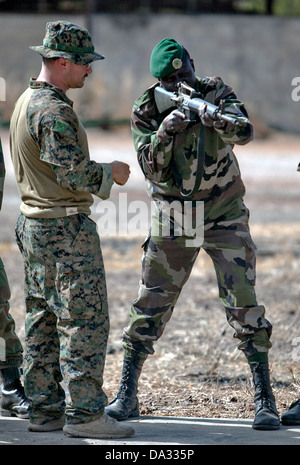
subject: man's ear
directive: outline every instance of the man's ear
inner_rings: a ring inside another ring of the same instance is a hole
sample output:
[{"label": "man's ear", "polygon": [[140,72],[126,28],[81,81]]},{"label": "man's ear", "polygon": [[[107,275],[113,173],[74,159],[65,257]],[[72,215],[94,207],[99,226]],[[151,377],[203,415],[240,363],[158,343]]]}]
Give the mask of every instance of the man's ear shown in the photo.
[{"label": "man's ear", "polygon": [[57,63],[59,67],[62,71],[67,69],[68,65],[68,60],[64,59],[66,58],[59,57],[57,61]]}]

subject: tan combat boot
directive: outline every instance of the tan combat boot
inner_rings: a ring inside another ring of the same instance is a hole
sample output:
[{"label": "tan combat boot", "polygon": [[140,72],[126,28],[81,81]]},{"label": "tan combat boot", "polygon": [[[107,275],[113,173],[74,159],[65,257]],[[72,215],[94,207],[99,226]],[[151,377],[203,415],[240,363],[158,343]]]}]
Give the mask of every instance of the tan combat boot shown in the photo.
[{"label": "tan combat boot", "polygon": [[74,437],[90,438],[101,439],[111,439],[131,437],[135,434],[135,430],[132,427],[125,424],[121,424],[116,420],[105,414],[99,419],[91,422],[85,423],[73,424],[65,425],[63,429],[64,433],[69,436]]}]

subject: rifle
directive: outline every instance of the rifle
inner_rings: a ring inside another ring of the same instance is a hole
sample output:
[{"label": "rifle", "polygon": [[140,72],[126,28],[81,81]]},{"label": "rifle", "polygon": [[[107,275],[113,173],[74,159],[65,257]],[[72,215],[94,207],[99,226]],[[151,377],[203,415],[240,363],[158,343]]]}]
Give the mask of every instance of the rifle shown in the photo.
[{"label": "rifle", "polygon": [[221,100],[219,106],[216,106],[200,98],[195,90],[185,83],[178,83],[178,94],[170,92],[159,86],[156,87],[154,91],[156,104],[159,112],[162,113],[167,110],[176,107],[185,114],[186,118],[190,121],[196,121],[198,115],[205,110],[206,113],[215,121],[219,120],[231,123],[236,126],[245,126],[246,122],[243,119],[232,116],[225,113],[225,105],[224,100]]},{"label": "rifle", "polygon": [[[155,102],[159,112],[162,113],[174,107],[177,108],[184,113],[188,121],[197,121],[198,117],[206,112],[215,121],[219,120],[232,123],[235,126],[244,126],[248,123],[246,118],[236,117],[225,114],[225,107],[224,100],[221,100],[219,106],[215,106],[209,102],[202,100],[194,89],[185,83],[178,83],[178,94],[170,92],[159,86],[155,87],[154,92]],[[205,158],[205,128],[203,123],[200,128],[197,151],[197,164],[195,176],[195,183],[193,189],[189,191],[185,190],[182,185],[180,190],[183,197],[189,197],[198,192],[204,172]]]}]

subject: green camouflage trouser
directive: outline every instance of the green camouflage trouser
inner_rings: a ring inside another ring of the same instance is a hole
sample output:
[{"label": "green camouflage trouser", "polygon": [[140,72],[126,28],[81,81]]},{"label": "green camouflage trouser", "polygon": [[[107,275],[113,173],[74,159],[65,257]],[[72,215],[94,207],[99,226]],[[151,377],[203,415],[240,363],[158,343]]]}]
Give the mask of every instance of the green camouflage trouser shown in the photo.
[{"label": "green camouflage trouser", "polygon": [[[24,365],[24,382],[26,395],[31,401],[29,412],[31,421],[40,424],[50,420],[59,418],[65,411],[68,423],[88,422],[100,418],[108,399],[102,389],[105,358],[109,326],[106,285],[100,242],[95,223],[86,216],[81,214],[57,219],[35,219],[25,218],[21,213],[16,228],[17,241],[25,263],[26,330]],[[66,396],[60,385],[62,379],[65,384]]]},{"label": "green camouflage trouser", "polygon": [[[265,307],[257,304],[255,289],[255,248],[249,232],[247,214],[235,220],[227,221],[220,224],[205,228],[202,247],[211,258],[215,268],[218,283],[220,300],[225,309],[228,323],[235,329],[234,337],[240,340],[239,347],[245,354],[247,358],[261,352],[266,354],[271,346],[270,339],[272,327],[269,321],[265,319]],[[183,286],[189,277],[201,247],[186,246],[187,242],[190,238],[183,236],[156,236],[150,235],[145,243],[142,264],[142,273],[138,297],[131,305],[129,326],[124,328],[123,341],[125,352],[129,353],[133,350],[145,354],[154,354],[153,343],[160,338],[172,313]],[[157,230],[157,226],[152,222],[151,230]]]},{"label": "green camouflage trouser", "polygon": [[22,362],[22,355],[23,349],[20,341],[15,332],[15,323],[9,312],[9,300],[11,295],[6,273],[1,257],[0,260],[0,370],[9,366],[14,367],[19,367]]}]

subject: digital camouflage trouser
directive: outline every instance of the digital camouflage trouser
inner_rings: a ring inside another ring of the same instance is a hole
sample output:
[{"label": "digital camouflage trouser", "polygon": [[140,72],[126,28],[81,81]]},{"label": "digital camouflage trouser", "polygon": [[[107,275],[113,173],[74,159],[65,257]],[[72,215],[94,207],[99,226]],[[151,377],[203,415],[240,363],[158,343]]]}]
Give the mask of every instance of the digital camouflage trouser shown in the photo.
[{"label": "digital camouflage trouser", "polygon": [[22,355],[23,349],[20,341],[15,332],[15,322],[9,312],[9,302],[11,294],[7,277],[2,259],[0,257],[0,369],[8,367],[19,367],[22,362]]},{"label": "digital camouflage trouser", "polygon": [[[269,339],[271,335],[272,327],[269,321],[265,319],[265,306],[257,304],[254,286],[255,282],[255,248],[249,232],[247,214],[235,220],[226,222],[205,229],[202,247],[211,258],[215,268],[218,283],[220,300],[225,309],[228,323],[235,329],[234,336],[240,340],[239,347],[248,358],[259,353],[267,354],[271,344]],[[145,354],[154,354],[153,343],[160,338],[172,313],[183,286],[189,277],[201,247],[186,246],[188,238],[184,236],[171,237],[150,235],[144,245],[142,264],[142,270],[138,298],[132,302],[130,310],[130,323],[128,327],[124,328],[123,341],[125,352],[129,353],[133,350]]]},{"label": "digital camouflage trouser", "polygon": [[[101,416],[108,399],[102,389],[104,367],[109,325],[105,276],[99,238],[95,223],[86,216],[81,214],[57,219],[35,219],[25,218],[21,213],[16,226],[17,242],[24,259],[25,271],[26,320],[25,327],[24,383],[26,395],[31,401],[29,412],[31,421],[40,424],[60,417],[65,411],[67,424],[93,421]],[[62,379],[65,384],[66,396],[60,385]]]}]

